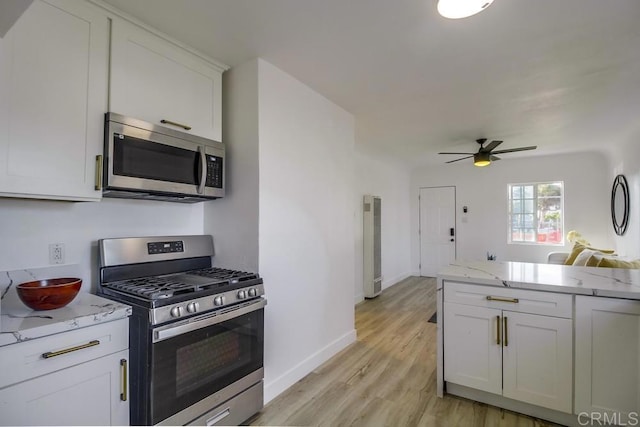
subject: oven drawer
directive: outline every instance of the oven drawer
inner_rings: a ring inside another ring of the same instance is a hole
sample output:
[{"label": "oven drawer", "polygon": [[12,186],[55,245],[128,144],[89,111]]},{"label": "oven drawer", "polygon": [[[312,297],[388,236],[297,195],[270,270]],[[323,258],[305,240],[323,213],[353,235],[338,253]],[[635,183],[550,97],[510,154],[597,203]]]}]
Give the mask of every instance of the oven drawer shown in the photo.
[{"label": "oven drawer", "polygon": [[198,426],[239,425],[261,410],[263,406],[263,382],[261,381],[233,398],[205,414],[189,423],[189,425]]},{"label": "oven drawer", "polygon": [[66,368],[124,350],[129,348],[129,338],[128,319],[121,319],[113,322],[108,322],[36,339],[6,346],[2,350],[2,369],[0,369],[0,388]]}]

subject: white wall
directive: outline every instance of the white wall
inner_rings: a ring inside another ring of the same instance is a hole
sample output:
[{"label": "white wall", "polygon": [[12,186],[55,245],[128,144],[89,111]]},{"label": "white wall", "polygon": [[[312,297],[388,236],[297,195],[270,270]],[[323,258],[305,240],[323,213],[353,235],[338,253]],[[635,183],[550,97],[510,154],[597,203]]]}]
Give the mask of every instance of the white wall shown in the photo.
[{"label": "white wall", "polygon": [[355,225],[355,269],[354,298],[356,303],[363,300],[363,195],[368,194],[380,196],[382,201],[381,224],[383,290],[409,276],[411,272],[410,255],[410,181],[409,172],[401,166],[390,162],[386,159],[369,152],[363,147],[357,146],[355,154],[355,198],[354,202],[356,206]]},{"label": "white wall", "polygon": [[258,247],[259,188],[258,131],[258,62],[254,60],[223,73],[223,137],[226,153],[225,197],[206,204],[204,208],[204,232],[213,236],[215,253],[213,265],[249,271],[258,271],[259,252]]},{"label": "white wall", "polygon": [[[412,265],[416,270],[419,263],[418,212],[418,195],[420,187],[442,186],[451,185],[456,187],[457,259],[485,260],[487,251],[497,254],[498,261],[546,262],[546,254],[551,251],[571,250],[568,243],[563,246],[507,244],[507,184],[562,180],[564,184],[565,199],[564,212],[565,235],[568,230],[578,230],[596,247],[612,247],[614,243],[610,231],[610,181],[607,158],[601,153],[588,153],[504,159],[484,168],[474,167],[470,161],[417,169],[411,173],[411,243]],[[461,222],[463,205],[468,206],[468,223]]]},{"label": "white wall", "polygon": [[154,201],[105,199],[100,202],[64,202],[0,198],[0,271],[6,271],[44,267],[49,265],[48,248],[49,243],[65,243],[65,264],[77,265],[77,273],[84,281],[81,291],[94,292],[97,288],[97,240],[104,238],[156,235],[202,234],[203,214],[203,204],[184,204]]},{"label": "white wall", "polygon": [[290,76],[266,62],[258,59],[259,89],[259,153],[260,165],[259,270],[265,281],[268,303],[265,316],[265,401],[269,401],[340,350],[355,340],[353,294],[354,272],[354,177],[354,121],[351,115]]},{"label": "white wall", "polygon": [[216,248],[214,263],[259,271],[264,280],[268,303],[265,314],[265,402],[269,401],[347,345],[355,340],[353,299],[354,267],[354,248],[353,244],[355,207],[353,203],[354,143],[354,125],[352,116],[288,75],[262,60],[254,59],[226,72],[223,79],[225,92],[223,117],[224,141],[227,146],[227,196],[204,206],[204,231],[213,235]]},{"label": "white wall", "polygon": [[630,191],[630,211],[629,225],[626,232],[623,236],[619,236],[615,235],[610,219],[609,224],[609,228],[615,241],[616,249],[619,254],[634,258],[640,258],[640,142],[640,132],[639,134],[616,146],[610,150],[611,170],[607,178],[608,188],[610,192],[613,182],[616,175],[621,174],[625,175],[629,185]]}]

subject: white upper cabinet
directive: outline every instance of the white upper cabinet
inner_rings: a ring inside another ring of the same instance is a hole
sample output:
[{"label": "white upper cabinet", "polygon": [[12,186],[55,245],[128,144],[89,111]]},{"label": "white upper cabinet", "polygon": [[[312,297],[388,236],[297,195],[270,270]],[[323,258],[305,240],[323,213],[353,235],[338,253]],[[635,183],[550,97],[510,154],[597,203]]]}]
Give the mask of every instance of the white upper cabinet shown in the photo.
[{"label": "white upper cabinet", "polygon": [[221,128],[222,76],[223,68],[196,55],[146,30],[121,19],[114,18],[112,25],[111,52],[111,78],[109,111],[187,132],[218,141],[222,141],[222,132]]},{"label": "white upper cabinet", "polygon": [[36,0],[0,41],[0,196],[71,200],[99,200],[102,192],[95,190],[96,156],[102,153],[104,117],[107,105],[108,85],[109,23],[107,16],[98,9],[87,3],[70,0]]}]

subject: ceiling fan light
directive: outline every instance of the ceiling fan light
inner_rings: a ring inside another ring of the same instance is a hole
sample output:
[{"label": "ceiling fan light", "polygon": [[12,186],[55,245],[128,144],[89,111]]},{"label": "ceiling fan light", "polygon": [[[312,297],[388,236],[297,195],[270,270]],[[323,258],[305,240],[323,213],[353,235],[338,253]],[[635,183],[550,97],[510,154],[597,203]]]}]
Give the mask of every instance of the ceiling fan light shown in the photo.
[{"label": "ceiling fan light", "polygon": [[437,9],[441,16],[451,19],[459,19],[468,17],[477,14],[490,6],[494,0],[438,0]]},{"label": "ceiling fan light", "polygon": [[474,165],[479,167],[483,167],[488,165],[491,163],[490,158],[490,153],[483,152],[479,152],[479,153],[474,154]]}]

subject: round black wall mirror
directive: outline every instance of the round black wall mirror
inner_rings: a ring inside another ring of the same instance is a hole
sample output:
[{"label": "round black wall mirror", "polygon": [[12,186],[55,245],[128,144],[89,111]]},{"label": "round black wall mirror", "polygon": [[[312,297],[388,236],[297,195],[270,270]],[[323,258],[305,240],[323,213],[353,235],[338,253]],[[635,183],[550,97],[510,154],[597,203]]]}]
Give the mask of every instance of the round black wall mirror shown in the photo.
[{"label": "round black wall mirror", "polygon": [[611,198],[611,210],[613,227],[617,235],[623,236],[628,226],[629,218],[629,207],[630,201],[629,194],[629,190],[626,178],[622,175],[617,175],[613,184]]}]

